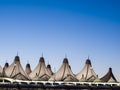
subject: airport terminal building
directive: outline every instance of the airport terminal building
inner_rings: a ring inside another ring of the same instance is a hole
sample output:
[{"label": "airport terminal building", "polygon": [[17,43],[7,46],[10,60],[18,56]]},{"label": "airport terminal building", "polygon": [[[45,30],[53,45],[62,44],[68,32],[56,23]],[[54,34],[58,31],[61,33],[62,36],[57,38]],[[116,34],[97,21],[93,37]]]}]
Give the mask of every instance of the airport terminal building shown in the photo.
[{"label": "airport terminal building", "polygon": [[92,67],[91,60],[88,58],[85,63],[84,67],[76,74],[73,73],[71,67],[67,58],[64,58],[62,63],[61,66],[57,72],[53,72],[50,64],[46,65],[45,62],[44,57],[40,57],[40,58],[37,65],[34,70],[31,70],[31,67],[29,63],[26,64],[26,66],[25,71],[23,68],[20,62],[20,58],[17,54],[17,57],[16,55],[13,62],[10,66],[8,62],[6,62],[3,68],[0,65],[0,90],[3,90],[3,88],[9,90],[13,89],[18,90],[42,90],[46,89],[53,90],[62,90],[84,90],[82,89],[91,90],[97,90],[95,89],[103,90],[101,89],[108,90],[114,90],[112,89],[119,90],[120,88],[120,84],[116,79],[112,71],[112,68],[109,68],[108,72],[101,78],[99,78]]}]

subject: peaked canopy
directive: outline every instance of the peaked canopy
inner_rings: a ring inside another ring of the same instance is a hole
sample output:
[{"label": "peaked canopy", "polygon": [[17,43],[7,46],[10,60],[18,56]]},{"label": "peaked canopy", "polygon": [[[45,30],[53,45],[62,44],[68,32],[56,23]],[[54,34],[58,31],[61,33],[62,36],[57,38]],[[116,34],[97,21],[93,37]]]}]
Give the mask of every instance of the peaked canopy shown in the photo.
[{"label": "peaked canopy", "polygon": [[9,63],[6,62],[4,66],[5,71],[9,66]]},{"label": "peaked canopy", "polygon": [[[65,81],[63,80],[68,81],[77,81],[77,80],[74,75],[70,68],[68,61],[68,59],[66,58],[64,58],[63,63],[61,67],[49,80],[52,81]],[[69,77],[68,78],[68,76],[69,76]]]},{"label": "peaked canopy", "polygon": [[29,74],[30,77],[33,81],[35,78],[35,81],[37,76],[38,80],[47,81],[50,77],[51,76],[46,67],[45,62],[43,57],[41,57],[38,64],[34,70]]},{"label": "peaked canopy", "polygon": [[25,72],[29,75],[32,71],[29,63],[27,64],[26,65]]},{"label": "peaked canopy", "polygon": [[9,63],[6,62],[3,68],[1,76],[3,77],[7,77],[6,72],[5,74],[5,70],[9,67]]},{"label": "peaked canopy", "polygon": [[96,77],[96,74],[93,69],[91,63],[90,59],[88,58],[86,61],[84,68],[80,71],[82,72],[79,72],[76,76],[76,78],[80,81],[82,80],[80,79],[84,77],[86,81],[94,81]]},{"label": "peaked canopy", "polygon": [[29,80],[29,77],[23,69],[20,63],[20,59],[19,56],[16,56],[13,63],[5,70],[6,75],[11,78],[23,80]]},{"label": "peaked canopy", "polygon": [[51,70],[51,65],[49,63],[47,66],[47,69],[51,76],[52,74],[53,76],[52,68]]},{"label": "peaked canopy", "polygon": [[116,83],[117,81],[113,74],[112,69],[113,68],[109,68],[109,70],[106,75],[101,78],[102,81],[105,82],[109,82],[107,81],[111,82],[109,80],[111,79],[115,81]]}]

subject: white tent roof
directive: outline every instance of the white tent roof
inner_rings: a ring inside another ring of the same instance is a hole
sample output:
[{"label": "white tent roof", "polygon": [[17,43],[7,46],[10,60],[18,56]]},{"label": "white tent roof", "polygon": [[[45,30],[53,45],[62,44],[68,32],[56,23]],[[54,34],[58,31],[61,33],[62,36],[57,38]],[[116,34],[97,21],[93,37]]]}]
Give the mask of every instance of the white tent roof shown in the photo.
[{"label": "white tent roof", "polygon": [[27,64],[26,65],[25,72],[29,75],[32,71],[29,63]]},{"label": "white tent roof", "polygon": [[[106,75],[103,76],[101,79],[103,82],[108,82],[109,81],[110,82],[113,79],[116,83],[117,81],[112,71],[112,68],[109,68],[109,71],[106,73]],[[111,79],[111,80],[110,79]],[[109,80],[110,80],[110,81]]]},{"label": "white tent roof", "polygon": [[49,75],[53,75],[52,68],[51,70],[51,65],[49,63],[47,66],[47,71],[51,74]]},{"label": "white tent roof", "polygon": [[84,76],[87,81],[94,81],[96,77],[96,73],[94,71],[92,67],[91,62],[88,58],[86,61],[86,63],[84,67],[81,71],[82,72],[79,72],[76,76],[77,79],[80,80],[81,80],[82,76]]},{"label": "white tent roof", "polygon": [[49,79],[51,75],[50,74],[47,70],[44,59],[45,58],[41,57],[37,66],[36,67],[29,75],[32,80],[35,80],[33,79],[37,77],[36,76],[40,78],[40,80],[41,80],[45,81]]},{"label": "white tent roof", "polygon": [[[68,61],[68,59],[66,58],[64,58],[63,63],[61,67],[49,80],[52,81],[65,81],[63,80],[68,81],[70,81],[70,78],[72,80],[77,80],[74,75],[70,68]],[[66,79],[69,75],[69,80],[67,79]],[[74,78],[75,79],[73,79],[73,78]]]},{"label": "white tent roof", "polygon": [[5,71],[9,66],[9,63],[6,62],[4,66]]},{"label": "white tent roof", "polygon": [[31,79],[29,77],[23,69],[20,63],[20,59],[19,56],[16,56],[13,63],[5,70],[6,75],[11,78],[23,80],[26,80]]}]

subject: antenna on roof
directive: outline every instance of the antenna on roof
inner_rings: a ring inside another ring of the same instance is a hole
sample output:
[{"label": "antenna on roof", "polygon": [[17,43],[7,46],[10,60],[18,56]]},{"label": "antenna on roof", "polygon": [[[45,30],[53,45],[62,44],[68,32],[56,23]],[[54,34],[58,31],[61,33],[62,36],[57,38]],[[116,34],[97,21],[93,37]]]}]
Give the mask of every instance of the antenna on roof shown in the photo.
[{"label": "antenna on roof", "polygon": [[42,53],[42,58],[43,56],[43,51]]},{"label": "antenna on roof", "polygon": [[89,60],[89,56],[88,54],[88,58]]},{"label": "antenna on roof", "polygon": [[48,64],[49,66],[49,62],[48,60]]},{"label": "antenna on roof", "polygon": [[18,55],[18,50],[17,52],[17,57]]},{"label": "antenna on roof", "polygon": [[67,58],[67,54],[65,54],[65,58]]}]

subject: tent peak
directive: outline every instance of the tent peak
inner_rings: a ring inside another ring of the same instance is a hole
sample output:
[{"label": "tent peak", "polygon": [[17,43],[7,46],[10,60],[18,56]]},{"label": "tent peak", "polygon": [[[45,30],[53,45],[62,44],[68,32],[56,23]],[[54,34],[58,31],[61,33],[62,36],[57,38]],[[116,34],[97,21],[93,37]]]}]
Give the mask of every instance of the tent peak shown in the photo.
[{"label": "tent peak", "polygon": [[40,57],[40,61],[39,59],[40,62],[44,62],[44,57]]},{"label": "tent peak", "polygon": [[4,66],[4,68],[8,68],[9,67],[9,63],[7,61]]},{"label": "tent peak", "polygon": [[19,56],[15,56],[14,62],[15,60],[15,62],[19,62],[20,60]]},{"label": "tent peak", "polygon": [[68,65],[68,59],[66,58],[64,58],[63,63],[67,63]]},{"label": "tent peak", "polygon": [[110,66],[109,71],[112,72],[112,68]]},{"label": "tent peak", "polygon": [[112,68],[110,67],[107,73],[106,72],[106,76],[105,74],[101,79],[102,81],[107,82],[111,79],[110,78],[114,79],[115,82],[117,82],[117,81],[112,71]]},{"label": "tent peak", "polygon": [[86,64],[90,64],[91,66],[91,60],[89,58],[86,60]]},{"label": "tent peak", "polygon": [[49,64],[48,63],[47,68],[51,68],[51,65]]},{"label": "tent peak", "polygon": [[6,61],[5,66],[7,66],[8,68],[9,64],[8,61],[7,63]]},{"label": "tent peak", "polygon": [[29,67],[30,69],[30,64],[28,63],[27,62],[26,67]]}]

